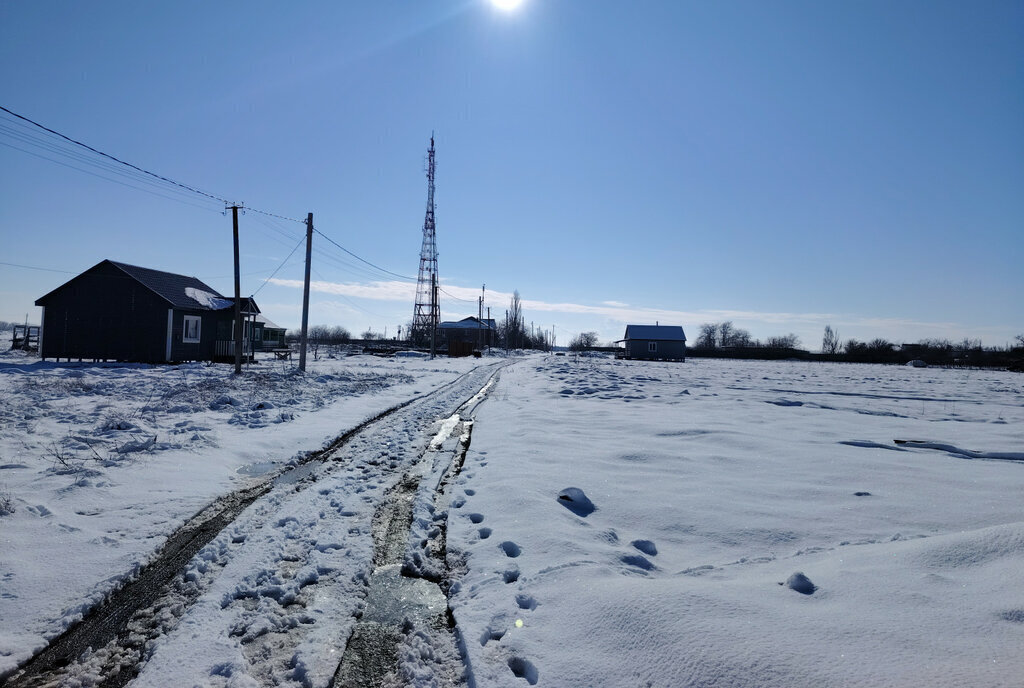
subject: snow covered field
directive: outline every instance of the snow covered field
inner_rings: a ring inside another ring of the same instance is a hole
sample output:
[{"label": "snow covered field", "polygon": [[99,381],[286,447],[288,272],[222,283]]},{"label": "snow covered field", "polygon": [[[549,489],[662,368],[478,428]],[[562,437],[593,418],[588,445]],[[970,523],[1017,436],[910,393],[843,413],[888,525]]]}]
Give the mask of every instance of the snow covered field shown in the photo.
[{"label": "snow covered field", "polygon": [[[465,504],[450,516],[449,551],[460,549],[467,571],[449,601],[468,644],[471,667],[479,686],[527,685],[604,686],[1017,686],[1024,684],[1024,378],[1014,373],[814,363],[690,360],[683,364],[548,357],[506,370],[490,399],[479,409],[462,479]],[[597,509],[579,516],[559,494],[570,486],[582,490]],[[785,584],[797,572],[809,579],[814,593],[805,595]],[[935,445],[896,445],[895,439],[932,441]]]},{"label": "snow covered field", "polygon": [[[256,503],[189,562],[181,582],[196,594],[152,646],[135,685],[328,685],[362,602],[375,553],[369,520],[405,474],[424,473],[422,484],[436,483],[468,415],[473,415],[471,443],[446,507],[430,515],[417,497],[405,565],[422,568],[417,549],[435,519],[446,516],[450,599],[471,686],[1018,686],[1024,669],[1024,377],[999,371],[921,369],[863,365],[705,360],[661,364],[534,354],[505,367],[483,401],[442,422],[491,371],[494,361],[351,358],[313,362],[301,379],[285,363],[266,363],[234,381],[229,366],[129,367],[26,365],[15,352],[0,359],[0,680],[151,558],[168,534],[217,497],[301,457],[382,410],[440,389],[423,408],[413,407],[349,449],[350,459],[324,466],[306,489],[277,489]],[[446,685],[461,673],[430,634],[408,633],[391,684]],[[83,686],[96,681],[87,661],[75,678]]]},{"label": "snow covered field", "polygon": [[231,366],[186,365],[167,367],[42,363],[11,351],[0,356],[0,507],[0,571],[0,678],[6,675],[147,562],[169,534],[211,501],[252,479],[295,461],[377,413],[441,386],[477,364],[470,360],[358,357],[309,361],[307,375],[295,376],[293,362],[267,362],[249,369],[240,381],[233,379]]}]

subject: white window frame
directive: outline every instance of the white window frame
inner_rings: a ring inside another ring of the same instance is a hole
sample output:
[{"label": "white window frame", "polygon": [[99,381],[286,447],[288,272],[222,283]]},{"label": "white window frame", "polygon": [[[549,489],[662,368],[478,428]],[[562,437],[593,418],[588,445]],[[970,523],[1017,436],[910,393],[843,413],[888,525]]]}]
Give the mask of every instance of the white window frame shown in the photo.
[{"label": "white window frame", "polygon": [[657,342],[655,341],[649,341],[648,344],[648,352],[651,353],[657,353],[658,349],[657,348]]},{"label": "white window frame", "polygon": [[[202,320],[200,316],[183,315],[183,334],[182,339],[183,343],[200,343],[201,339],[201,324]],[[194,324],[194,328],[190,328],[190,323]],[[191,332],[192,336],[190,338],[190,329],[194,329]]]}]

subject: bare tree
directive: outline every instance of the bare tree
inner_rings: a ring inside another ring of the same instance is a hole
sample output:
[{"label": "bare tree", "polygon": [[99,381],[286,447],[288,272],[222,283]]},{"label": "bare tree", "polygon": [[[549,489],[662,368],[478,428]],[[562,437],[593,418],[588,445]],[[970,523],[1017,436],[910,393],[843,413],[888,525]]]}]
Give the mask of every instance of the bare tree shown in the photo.
[{"label": "bare tree", "polygon": [[695,347],[702,349],[714,349],[716,346],[716,338],[718,326],[713,323],[705,323],[700,326],[700,333],[696,341]]},{"label": "bare tree", "polygon": [[830,325],[826,325],[822,343],[822,354],[834,355],[838,353],[841,347],[838,332],[834,331]]},{"label": "bare tree", "polygon": [[1015,339],[1018,344],[1018,346],[1024,347],[1024,334],[1019,334],[1017,335],[1016,335]]},{"label": "bare tree", "polygon": [[718,342],[721,347],[733,346],[734,327],[732,321],[726,321],[718,325]]},{"label": "bare tree", "polygon": [[350,341],[351,336],[348,330],[341,326],[336,326],[330,329],[329,342],[334,345],[346,344]]},{"label": "bare tree", "polygon": [[526,339],[525,321],[523,316],[521,299],[518,290],[514,290],[509,309],[507,312],[504,333],[506,344],[506,348],[517,349],[522,349]]},{"label": "bare tree", "polygon": [[734,328],[730,340],[730,346],[742,348],[757,345],[757,341],[753,340],[748,330],[740,328]]},{"label": "bare tree", "polygon": [[598,340],[597,333],[592,331],[590,332],[584,332],[579,334],[570,341],[569,347],[571,351],[584,351],[597,345]]},{"label": "bare tree", "polygon": [[319,352],[320,347],[326,344],[330,336],[330,331],[328,327],[324,325],[317,325],[309,328],[307,335],[307,346],[313,355],[314,360],[318,360]]},{"label": "bare tree", "polygon": [[770,337],[766,340],[766,345],[768,348],[787,349],[796,349],[799,345],[800,341],[797,335],[791,333],[786,335]]}]

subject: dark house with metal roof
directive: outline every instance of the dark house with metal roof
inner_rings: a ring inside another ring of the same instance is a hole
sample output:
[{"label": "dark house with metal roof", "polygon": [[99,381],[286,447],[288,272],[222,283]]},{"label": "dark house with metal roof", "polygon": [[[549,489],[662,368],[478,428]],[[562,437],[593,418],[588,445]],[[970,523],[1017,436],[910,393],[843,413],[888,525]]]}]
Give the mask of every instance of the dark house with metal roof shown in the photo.
[{"label": "dark house with metal roof", "polygon": [[627,359],[667,360],[685,361],[686,347],[686,338],[682,326],[638,325],[627,325],[624,338],[618,341],[624,343],[624,350],[621,356]]},{"label": "dark house with metal roof", "polygon": [[467,355],[475,348],[492,346],[496,335],[497,327],[494,319],[481,319],[471,316],[459,321],[451,321],[441,322],[438,326],[438,333],[442,340],[442,345],[446,344],[450,354],[457,350],[462,355]]},{"label": "dark house with metal roof", "polygon": [[[107,360],[157,363],[186,361],[233,360],[234,300],[226,298],[196,278],[105,260],[35,301],[42,309],[41,358]],[[259,309],[250,298],[241,301],[247,331]],[[252,356],[251,336],[248,331],[244,333],[244,356]]]}]

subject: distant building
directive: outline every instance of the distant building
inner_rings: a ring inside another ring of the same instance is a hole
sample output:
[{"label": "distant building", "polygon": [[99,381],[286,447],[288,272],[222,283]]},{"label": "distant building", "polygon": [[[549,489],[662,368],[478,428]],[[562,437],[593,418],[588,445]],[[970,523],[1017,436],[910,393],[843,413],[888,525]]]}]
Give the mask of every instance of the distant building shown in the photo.
[{"label": "distant building", "polygon": [[686,339],[685,334],[681,326],[639,325],[627,325],[623,339],[618,341],[625,344],[621,356],[627,359],[673,360],[684,361],[686,352]]},{"label": "distant building", "polygon": [[441,322],[438,326],[438,333],[441,339],[441,348],[446,348],[451,355],[468,355],[475,349],[485,348],[493,345],[497,329],[495,320],[486,318],[480,319],[471,316],[459,321],[453,321]]},{"label": "distant building", "polygon": [[262,315],[256,315],[253,321],[254,326],[253,335],[253,340],[254,346],[258,349],[282,349],[287,347],[286,338],[286,328],[280,327]]},{"label": "distant building", "polygon": [[[37,300],[35,304],[43,308],[40,353],[42,358],[108,360],[159,363],[164,362],[234,360],[234,300],[226,298],[196,278],[104,260]],[[252,356],[253,323],[260,310],[250,298],[241,301],[244,323],[242,356]]]}]

